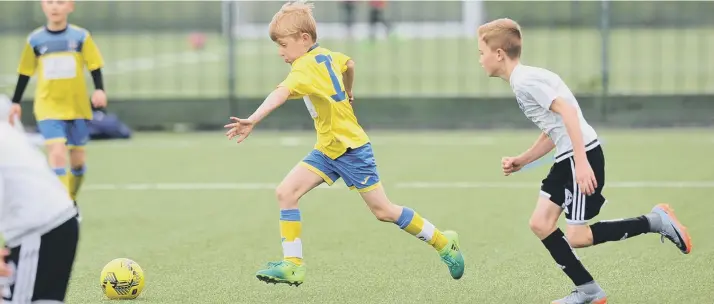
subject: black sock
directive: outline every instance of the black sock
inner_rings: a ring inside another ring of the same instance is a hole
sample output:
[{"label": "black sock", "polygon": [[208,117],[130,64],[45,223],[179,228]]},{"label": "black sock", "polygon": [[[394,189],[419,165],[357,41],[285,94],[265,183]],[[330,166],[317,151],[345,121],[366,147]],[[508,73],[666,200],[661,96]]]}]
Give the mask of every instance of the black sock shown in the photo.
[{"label": "black sock", "polygon": [[601,244],[610,241],[615,241],[622,240],[646,233],[650,232],[650,225],[648,219],[644,216],[640,216],[640,217],[625,219],[598,222],[590,226],[593,237],[593,245]]},{"label": "black sock", "polygon": [[594,281],[593,277],[589,273],[584,267],[575,253],[575,252],[567,241],[562,231],[558,228],[554,232],[541,241],[549,251],[555,261],[572,281],[577,286],[579,286]]}]

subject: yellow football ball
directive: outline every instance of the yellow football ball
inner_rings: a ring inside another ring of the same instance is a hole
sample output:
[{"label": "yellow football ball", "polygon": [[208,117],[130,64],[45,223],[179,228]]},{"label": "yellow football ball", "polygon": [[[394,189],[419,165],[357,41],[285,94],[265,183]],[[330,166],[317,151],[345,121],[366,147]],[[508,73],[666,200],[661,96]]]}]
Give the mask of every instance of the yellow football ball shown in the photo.
[{"label": "yellow football ball", "polygon": [[103,293],[110,299],[134,299],[140,295],[144,287],[144,273],[141,267],[135,262],[129,259],[123,258],[119,258],[113,260],[106,264],[102,270],[100,278],[100,283]]}]

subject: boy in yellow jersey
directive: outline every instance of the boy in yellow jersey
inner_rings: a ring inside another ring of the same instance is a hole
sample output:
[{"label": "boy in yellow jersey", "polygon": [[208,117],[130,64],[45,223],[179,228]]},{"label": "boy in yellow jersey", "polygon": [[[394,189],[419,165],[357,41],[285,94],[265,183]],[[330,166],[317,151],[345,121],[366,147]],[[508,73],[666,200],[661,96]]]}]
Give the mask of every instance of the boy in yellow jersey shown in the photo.
[{"label": "boy in yellow jersey", "polygon": [[[47,25],[32,32],[29,36],[21,57],[18,70],[19,76],[13,100],[11,115],[19,115],[21,111],[20,102],[31,76],[37,75],[37,85],[34,103],[34,112],[40,132],[46,140],[49,162],[56,173],[66,186],[71,197],[75,201],[86,170],[84,147],[89,139],[89,131],[87,127],[87,121],[92,119],[92,106],[99,108],[105,107],[107,102],[104,90],[101,70],[103,60],[98,48],[87,30],[68,24],[68,16],[74,9],[74,1],[43,0],[41,6],[47,18]],[[84,74],[85,67],[90,71],[94,82],[95,90],[91,97],[91,104],[87,91]],[[67,153],[69,149],[70,173],[67,172]]]},{"label": "boy in yellow jersey", "polygon": [[452,231],[442,232],[412,209],[393,204],[387,197],[381,184],[369,138],[359,124],[351,106],[355,64],[348,56],[318,46],[316,42],[316,23],[312,15],[311,5],[298,2],[285,4],[274,17],[270,25],[270,38],[278,44],[281,57],[292,66],[287,78],[270,94],[259,108],[247,119],[231,117],[232,123],[225,125],[230,129],[226,134],[230,139],[237,138],[238,143],[242,142],[259,122],[288,99],[302,98],[314,122],[318,139],[314,149],[287,175],[277,188],[276,193],[280,209],[280,227],[284,257],[282,261],[268,263],[267,267],[256,274],[259,280],[271,283],[285,283],[297,286],[304,282],[305,268],[303,261],[301,237],[301,216],[298,206],[299,198],[325,181],[329,186],[341,177],[350,188],[357,190],[378,220],[395,223],[402,229],[434,247],[448,267],[453,278],[460,279],[464,271],[464,260],[459,247],[458,235]]}]

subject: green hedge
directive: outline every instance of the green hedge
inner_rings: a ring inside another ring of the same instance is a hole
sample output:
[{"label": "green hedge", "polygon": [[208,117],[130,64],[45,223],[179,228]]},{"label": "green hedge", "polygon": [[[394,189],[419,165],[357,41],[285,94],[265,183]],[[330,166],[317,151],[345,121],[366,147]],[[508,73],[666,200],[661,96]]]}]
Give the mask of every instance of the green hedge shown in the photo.
[{"label": "green hedge", "polygon": [[[396,129],[409,130],[499,128],[536,128],[520,111],[513,98],[372,98],[359,100],[354,106],[360,122],[367,129]],[[593,96],[579,96],[579,102],[586,118],[592,123],[612,127],[662,127],[685,126],[714,126],[714,95],[681,96],[614,96],[602,101]],[[248,116],[258,107],[262,99],[238,99],[232,106],[224,99],[173,99],[153,100],[147,101],[138,100],[128,101],[112,101],[109,111],[115,113],[134,129],[170,129],[176,124],[185,124],[200,129],[220,130],[231,115]],[[308,130],[313,128],[313,123],[302,101],[289,101],[261,123],[261,129]],[[23,111],[23,122],[33,125],[32,111]],[[29,101],[25,108],[30,109]]]}]

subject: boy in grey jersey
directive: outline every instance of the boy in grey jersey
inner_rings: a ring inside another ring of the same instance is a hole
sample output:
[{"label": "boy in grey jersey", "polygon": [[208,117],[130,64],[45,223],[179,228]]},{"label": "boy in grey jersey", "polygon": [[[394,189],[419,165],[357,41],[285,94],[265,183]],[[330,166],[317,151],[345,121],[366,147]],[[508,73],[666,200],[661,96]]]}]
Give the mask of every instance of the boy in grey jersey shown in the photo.
[{"label": "boy in grey jersey", "polygon": [[[686,229],[676,218],[671,208],[665,204],[656,205],[650,213],[634,218],[598,222],[589,226],[587,222],[599,214],[600,209],[606,201],[602,193],[605,182],[605,158],[595,131],[585,120],[575,97],[559,76],[547,70],[520,64],[521,34],[519,24],[509,19],[499,19],[483,25],[478,28],[480,63],[490,77],[499,77],[509,82],[522,111],[542,132],[532,147],[517,157],[503,157],[502,168],[506,176],[518,171],[524,166],[540,158],[556,148],[555,163],[542,183],[539,200],[529,222],[532,231],[542,242],[558,265],[574,283],[576,287],[571,294],[552,303],[564,304],[607,303],[606,295],[582,264],[572,248],[581,248],[613,241],[617,241],[648,233],[659,233],[673,243],[685,254],[690,253],[692,248],[691,239]],[[564,211],[567,222],[566,235],[557,226],[557,220]]]},{"label": "boy in grey jersey", "polygon": [[597,140],[597,135],[595,131],[586,121],[583,116],[577,101],[570,90],[557,74],[545,69],[517,64],[512,70],[509,81],[512,89],[515,94],[519,106],[525,115],[539,127],[549,137],[556,147],[556,162],[573,155],[573,146],[562,117],[558,113],[551,111],[552,102],[559,97],[568,105],[574,108],[577,113],[577,122],[580,126],[583,142],[587,144]]},{"label": "boy in grey jersey", "polygon": [[7,104],[0,95],[0,233],[5,241],[6,250],[0,260],[0,296],[10,303],[63,303],[76,252],[79,231],[76,210],[67,190],[50,168],[42,152],[19,130],[9,123],[15,119],[9,116]]}]

